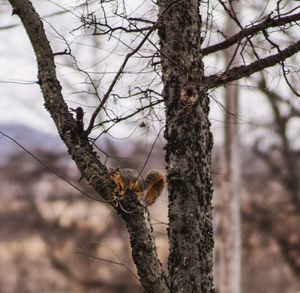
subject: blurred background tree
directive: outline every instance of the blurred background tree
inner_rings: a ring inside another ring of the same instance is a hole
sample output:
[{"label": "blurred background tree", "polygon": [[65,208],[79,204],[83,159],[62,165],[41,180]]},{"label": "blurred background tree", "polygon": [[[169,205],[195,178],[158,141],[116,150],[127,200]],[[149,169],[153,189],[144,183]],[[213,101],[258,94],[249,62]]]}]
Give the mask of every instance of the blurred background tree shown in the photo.
[{"label": "blurred background tree", "polygon": [[[201,12],[204,24],[202,49],[206,71],[205,83],[210,90],[211,100],[215,100],[215,107],[221,104],[222,91],[214,89],[277,63],[277,68],[265,70],[265,75],[254,75],[251,79],[239,81],[241,113],[225,105],[227,116],[223,125],[228,128],[233,124],[242,124],[240,138],[242,145],[240,162],[243,181],[241,188],[243,247],[242,292],[293,292],[299,289],[299,222],[297,204],[299,197],[297,166],[298,143],[296,138],[298,130],[298,102],[297,65],[297,55],[288,64],[282,60],[298,51],[297,24],[299,17],[297,2],[273,1],[266,3],[255,3],[211,1],[201,5]],[[161,146],[165,143],[160,136],[165,122],[162,103],[161,58],[158,48],[158,38],[153,27],[157,18],[157,9],[150,3],[144,2],[139,5],[114,1],[85,1],[76,6],[57,6],[54,1],[51,7],[59,7],[59,11],[45,13],[44,21],[54,49],[59,78],[63,85],[63,94],[70,108],[83,107],[85,127],[95,126],[90,139],[108,163],[114,166],[134,167],[142,171],[151,167],[163,167]],[[137,281],[132,264],[128,259],[129,251],[127,236],[121,222],[112,216],[109,208],[101,204],[101,211],[95,209],[95,203],[86,201],[82,196],[57,180],[52,172],[41,167],[29,160],[19,154],[2,165],[4,171],[1,180],[7,188],[2,190],[4,229],[3,259],[7,261],[5,267],[16,273],[1,281],[4,291],[33,292],[37,290],[101,290],[109,292],[138,292],[142,290]],[[167,256],[166,217],[157,212],[167,208],[165,197],[151,211],[152,221],[156,230],[160,256],[165,265]],[[62,155],[47,152],[37,154],[51,169],[60,170],[63,177],[76,183],[80,177],[73,165]],[[237,184],[222,169],[218,169],[219,159],[214,159],[216,201],[225,190],[218,184],[223,181],[230,188],[236,188]],[[215,146],[215,157],[220,158],[223,149],[231,149],[231,158],[238,159],[235,155],[238,151],[227,142],[224,147]],[[235,24],[238,33],[222,31],[226,14]],[[57,25],[55,20],[62,19],[65,25],[71,17],[80,24],[76,27],[72,24],[69,28]],[[259,112],[261,107],[265,119],[250,121],[251,110]],[[226,61],[223,56],[223,49],[234,44],[231,59]],[[269,103],[249,101],[259,96],[259,90],[268,98]],[[216,128],[220,126],[214,122],[215,139],[218,143],[220,135]],[[223,208],[216,204],[215,219],[221,214]],[[16,29],[18,24],[9,24],[0,30]],[[34,83],[35,75],[31,73],[25,83]],[[82,190],[96,196],[87,186],[83,185]],[[113,252],[104,251],[113,244],[117,246]],[[127,144],[113,139],[122,137],[127,139]],[[6,195],[13,195],[14,201],[5,201]],[[18,260],[23,260],[22,265],[15,271]],[[57,184],[62,187],[53,192],[53,187]],[[36,274],[38,268],[43,268],[43,274]],[[119,277],[116,286],[114,282],[117,273]],[[24,213],[29,221],[21,220]],[[216,243],[223,240],[216,235]],[[75,251],[86,256],[73,255]],[[36,1],[37,9],[43,5]],[[226,158],[227,169],[231,161]],[[24,227],[20,233],[20,220]],[[14,90],[10,94],[21,95]],[[68,162],[67,170],[62,162]],[[39,263],[41,254],[44,261]],[[144,39],[143,47],[138,48]],[[90,117],[95,119],[91,125]],[[104,214],[106,219],[98,218]],[[287,81],[288,87],[281,81]],[[103,230],[98,223],[103,223]]]}]

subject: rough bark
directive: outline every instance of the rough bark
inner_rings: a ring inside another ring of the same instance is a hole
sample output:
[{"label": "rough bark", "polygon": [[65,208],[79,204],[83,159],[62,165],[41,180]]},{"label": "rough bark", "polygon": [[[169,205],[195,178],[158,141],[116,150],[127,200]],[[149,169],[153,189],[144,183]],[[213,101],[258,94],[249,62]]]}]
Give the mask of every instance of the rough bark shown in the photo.
[{"label": "rough bark", "polygon": [[199,14],[199,0],[184,0],[180,1],[160,0],[158,3],[161,14],[172,2],[173,5],[165,15],[159,26],[164,89],[164,97],[166,109],[166,124],[165,137],[167,141],[166,150],[166,157],[169,187],[169,240],[170,244],[169,271],[171,283],[171,292],[213,292],[212,265],[213,236],[212,227],[211,200],[212,199],[211,160],[212,136],[210,130],[210,123],[208,119],[209,103],[206,89],[203,85],[203,67],[201,51],[201,18]]},{"label": "rough bark", "polygon": [[[60,136],[66,145],[69,153],[71,155],[82,175],[97,192],[101,196],[106,200],[111,200],[114,189],[114,184],[110,179],[108,170],[100,161],[89,142],[88,137],[84,131],[78,127],[77,122],[69,111],[62,95],[60,82],[57,79],[53,53],[48,40],[44,31],[43,25],[38,15],[30,1],[26,0],[8,0],[13,8],[13,14],[17,14],[20,18],[32,44],[36,57],[38,65],[38,82],[41,88],[45,102],[45,106],[55,123]],[[169,292],[166,276],[158,258],[152,229],[147,209],[141,208],[135,196],[128,196],[128,199],[123,202],[124,209],[114,206],[118,212],[126,222],[130,236],[133,258],[135,262],[141,282],[146,292]],[[129,210],[129,213],[124,210]]]}]

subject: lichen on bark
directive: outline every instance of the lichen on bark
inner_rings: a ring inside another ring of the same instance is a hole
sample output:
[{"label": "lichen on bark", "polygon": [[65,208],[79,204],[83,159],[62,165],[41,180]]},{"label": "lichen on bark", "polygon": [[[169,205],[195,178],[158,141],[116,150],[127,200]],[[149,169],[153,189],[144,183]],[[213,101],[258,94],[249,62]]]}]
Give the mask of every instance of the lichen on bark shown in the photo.
[{"label": "lichen on bark", "polygon": [[[211,163],[212,135],[210,131],[210,123],[208,119],[209,107],[209,102],[206,89],[203,83],[203,68],[201,50],[201,18],[199,14],[199,1],[194,0],[177,1],[163,18],[162,22],[159,27],[164,89],[164,97],[166,108],[166,124],[165,137],[167,142],[166,147],[166,157],[169,187],[169,241],[170,245],[169,270],[171,285],[171,292],[213,292],[212,269],[212,259],[213,241],[211,203],[212,196]],[[193,88],[192,94],[198,98],[191,103],[187,103],[182,97],[182,92],[188,88]],[[171,1],[165,0],[159,0],[160,14],[164,11]]]}]

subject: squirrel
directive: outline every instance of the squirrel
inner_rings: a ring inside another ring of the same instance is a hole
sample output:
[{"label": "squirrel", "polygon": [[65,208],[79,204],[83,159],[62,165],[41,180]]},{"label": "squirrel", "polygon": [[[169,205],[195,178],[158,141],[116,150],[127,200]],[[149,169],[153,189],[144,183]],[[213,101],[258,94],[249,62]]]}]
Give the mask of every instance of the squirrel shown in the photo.
[{"label": "squirrel", "polygon": [[138,171],[134,169],[120,169],[118,168],[113,171],[111,176],[117,187],[116,188],[120,195],[120,199],[124,197],[127,190],[131,190],[135,193],[137,197],[142,197],[147,206],[152,205],[161,194],[164,187],[166,183],[166,177],[161,171],[154,169],[150,170],[147,174],[145,178],[141,177]]}]

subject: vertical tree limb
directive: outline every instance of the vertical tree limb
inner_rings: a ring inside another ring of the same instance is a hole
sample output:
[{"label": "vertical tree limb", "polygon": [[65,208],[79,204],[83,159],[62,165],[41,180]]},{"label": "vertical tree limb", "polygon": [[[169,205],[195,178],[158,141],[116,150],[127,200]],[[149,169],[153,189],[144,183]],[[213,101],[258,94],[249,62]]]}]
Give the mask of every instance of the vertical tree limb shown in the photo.
[{"label": "vertical tree limb", "polygon": [[[60,136],[66,145],[69,153],[72,157],[83,176],[96,191],[100,195],[106,200],[111,201],[115,184],[110,179],[108,170],[100,161],[89,142],[87,135],[77,127],[77,122],[70,113],[62,95],[61,86],[57,78],[54,60],[54,56],[39,16],[35,10],[31,2],[27,0],[8,0],[13,8],[13,14],[18,14],[29,37],[35,53],[38,65],[38,82],[41,88],[45,102],[45,106],[55,123]],[[115,207],[127,224],[132,246],[132,252],[141,282],[146,292],[169,292],[167,283],[167,279],[157,255],[156,247],[147,209],[138,207],[139,203],[135,196],[133,202],[135,209],[132,213],[127,213],[119,207]]]}]

